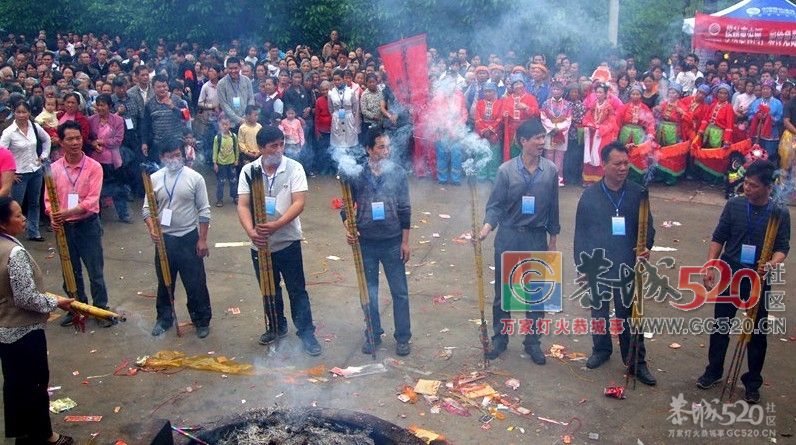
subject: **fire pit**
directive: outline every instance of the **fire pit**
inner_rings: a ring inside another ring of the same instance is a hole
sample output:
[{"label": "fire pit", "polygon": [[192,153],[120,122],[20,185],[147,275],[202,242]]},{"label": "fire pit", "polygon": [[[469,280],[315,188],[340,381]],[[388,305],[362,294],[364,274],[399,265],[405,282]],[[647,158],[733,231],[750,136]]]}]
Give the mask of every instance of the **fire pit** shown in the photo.
[{"label": "fire pit", "polygon": [[[205,442],[216,445],[420,445],[425,443],[409,431],[389,422],[368,414],[347,410],[323,408],[313,408],[304,410],[255,410],[221,421],[222,426],[198,435]],[[188,444],[197,445],[198,442],[191,440]]]}]

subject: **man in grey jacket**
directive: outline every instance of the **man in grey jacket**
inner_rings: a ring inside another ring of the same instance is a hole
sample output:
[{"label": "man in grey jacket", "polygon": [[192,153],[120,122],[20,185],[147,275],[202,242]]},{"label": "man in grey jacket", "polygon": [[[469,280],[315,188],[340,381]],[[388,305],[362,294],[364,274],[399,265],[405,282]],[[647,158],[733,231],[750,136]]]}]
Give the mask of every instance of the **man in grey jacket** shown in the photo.
[{"label": "man in grey jacket", "polygon": [[223,112],[230,120],[236,128],[243,122],[245,115],[245,110],[248,105],[254,105],[254,95],[250,79],[240,74],[240,60],[234,56],[228,58],[226,62],[228,74],[219,81],[217,87],[217,92],[220,105]]}]

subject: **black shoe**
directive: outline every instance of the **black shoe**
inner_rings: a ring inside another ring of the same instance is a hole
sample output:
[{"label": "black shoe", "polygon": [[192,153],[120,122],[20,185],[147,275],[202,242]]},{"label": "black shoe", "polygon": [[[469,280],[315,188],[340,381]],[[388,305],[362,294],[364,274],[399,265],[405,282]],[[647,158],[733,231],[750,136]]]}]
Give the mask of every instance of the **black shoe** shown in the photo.
[{"label": "black shoe", "polygon": [[637,370],[629,369],[628,372],[629,375],[635,375],[636,379],[642,383],[649,386],[654,386],[658,383],[656,379],[651,373],[646,365],[639,365]]},{"label": "black shoe", "polygon": [[283,326],[285,327],[279,327],[278,330],[277,334],[279,339],[283,338],[287,336],[289,331],[287,326]]},{"label": "black shoe", "polygon": [[530,355],[531,359],[535,364],[539,365],[543,365],[546,363],[546,359],[541,349],[539,344],[531,344],[524,347],[525,352]]},{"label": "black shoe", "polygon": [[233,204],[236,205],[238,204],[238,198],[233,198]]},{"label": "black shoe", "polygon": [[272,343],[278,339],[278,334],[270,330],[269,330],[264,333],[264,335],[263,333],[259,339],[259,343],[262,345],[268,345]]},{"label": "black shoe", "polygon": [[120,222],[127,224],[132,224],[133,222],[132,218],[128,216],[127,217],[121,218],[121,217],[119,218]]},{"label": "black shoe", "polygon": [[69,312],[60,323],[60,326],[65,327],[70,326],[73,324],[74,320],[74,315],[70,312]]},{"label": "black shoe", "polygon": [[311,335],[306,336],[301,339],[302,341],[303,349],[305,353],[311,356],[317,356],[321,354],[322,350],[321,346],[313,334],[309,334]]},{"label": "black shoe", "polygon": [[411,347],[409,343],[407,342],[398,342],[396,346],[396,354],[399,356],[405,356],[409,355],[411,351]]},{"label": "black shoe", "polygon": [[587,369],[595,369],[599,367],[606,362],[607,362],[610,356],[602,354],[591,353],[593,354],[587,359],[586,364]]},{"label": "black shoe", "polygon": [[167,326],[165,326],[159,322],[157,322],[153,328],[151,332],[151,335],[156,337],[161,335],[171,328],[171,325]]},{"label": "black shoe", "polygon": [[196,327],[196,333],[197,337],[201,339],[206,338],[209,334],[210,330],[209,326],[203,326],[201,327]]},{"label": "black shoe", "polygon": [[74,445],[74,440],[72,437],[61,434],[60,433],[59,438],[56,442],[52,443],[52,445]]},{"label": "black shoe", "polygon": [[30,241],[37,242],[43,242],[46,240],[41,236],[37,236],[39,237],[30,237],[26,238]]},{"label": "black shoe", "polygon": [[362,353],[368,355],[372,354],[374,350],[378,348],[382,344],[381,336],[376,336],[374,340],[375,345],[366,338],[361,349]]},{"label": "black shoe", "polygon": [[507,347],[507,342],[496,341],[498,342],[493,342],[491,350],[485,355],[488,360],[494,360],[499,357],[502,353],[506,351]]},{"label": "black shoe", "polygon": [[698,389],[706,390],[714,387],[720,384],[722,378],[720,377],[715,378],[707,374],[703,374],[702,376],[698,378],[696,385]]},{"label": "black shoe", "polygon": [[761,398],[760,393],[758,389],[746,388],[744,399],[747,403],[752,404],[759,404]]}]

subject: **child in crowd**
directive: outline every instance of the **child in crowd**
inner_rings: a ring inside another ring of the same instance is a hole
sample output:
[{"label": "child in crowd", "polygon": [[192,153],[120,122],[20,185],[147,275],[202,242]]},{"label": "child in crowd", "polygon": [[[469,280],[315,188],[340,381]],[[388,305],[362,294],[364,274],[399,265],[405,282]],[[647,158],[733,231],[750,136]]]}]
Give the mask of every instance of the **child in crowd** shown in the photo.
[{"label": "child in crowd", "polygon": [[196,155],[197,151],[196,146],[197,146],[197,142],[192,131],[187,129],[183,131],[183,144],[185,156],[185,165],[192,168],[196,159]]},{"label": "child in crowd", "polygon": [[260,155],[260,151],[256,141],[256,136],[262,126],[258,121],[258,117],[261,109],[255,105],[248,105],[245,110],[245,117],[244,121],[240,126],[238,132],[238,137],[240,153],[240,167],[257,159]]},{"label": "child in crowd", "polygon": [[57,99],[54,97],[47,97],[44,102],[44,108],[35,119],[35,122],[39,124],[51,138],[51,154],[50,159],[54,161],[60,158],[60,154],[59,139],[57,133],[57,128],[59,124],[56,114],[57,108]]},{"label": "child in crowd", "polygon": [[288,107],[286,111],[286,118],[280,122],[279,127],[285,135],[285,155],[292,159],[299,161],[302,147],[304,144],[304,133],[301,121],[297,119],[295,109],[292,107]]},{"label": "child in crowd", "polygon": [[233,199],[233,203],[237,204],[237,177],[235,173],[238,162],[239,153],[237,137],[230,130],[231,126],[230,121],[225,118],[219,121],[219,134],[214,138],[213,149],[213,168],[217,176],[216,196],[217,198],[216,207],[223,207],[223,201],[224,183],[229,182],[230,195]]}]

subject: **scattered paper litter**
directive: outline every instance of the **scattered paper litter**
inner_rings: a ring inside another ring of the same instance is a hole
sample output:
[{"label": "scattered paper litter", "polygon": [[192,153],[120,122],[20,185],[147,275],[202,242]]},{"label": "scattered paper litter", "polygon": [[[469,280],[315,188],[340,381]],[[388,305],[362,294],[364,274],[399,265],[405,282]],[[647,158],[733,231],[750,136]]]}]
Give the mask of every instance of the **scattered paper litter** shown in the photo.
[{"label": "scattered paper litter", "polygon": [[674,252],[678,250],[677,248],[668,247],[660,246],[653,246],[651,250],[651,251],[660,252]]},{"label": "scattered paper litter", "polygon": [[341,259],[340,257],[332,255],[330,255],[326,257],[327,260],[336,261],[340,261]]},{"label": "scattered paper litter", "polygon": [[515,391],[520,387],[520,381],[515,378],[511,378],[505,381],[505,385]]},{"label": "scattered paper litter", "polygon": [[428,395],[436,395],[441,384],[441,381],[437,380],[418,379],[418,380],[414,388],[414,391],[419,394]]},{"label": "scattered paper litter", "polygon": [[682,347],[680,344],[675,342],[670,344],[669,347],[673,349],[678,349]]},{"label": "scattered paper litter", "polygon": [[330,369],[330,372],[336,375],[346,378],[351,378],[355,377],[387,372],[385,365],[381,363],[369,364],[361,366],[350,366],[344,369],[337,367]]},{"label": "scattered paper litter", "polygon": [[89,416],[65,416],[64,421],[67,422],[100,422],[103,416],[87,415]]},{"label": "scattered paper litter", "polygon": [[77,406],[77,403],[70,398],[64,398],[50,401],[49,405],[49,409],[51,413],[57,414],[62,412],[67,411]]},{"label": "scattered paper litter", "polygon": [[440,234],[438,233],[432,233],[432,237],[435,238],[440,238]]},{"label": "scattered paper litter", "polygon": [[451,217],[450,215],[446,214],[439,214],[438,216],[443,219],[450,219]]}]

